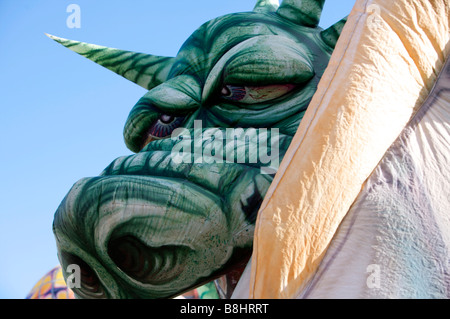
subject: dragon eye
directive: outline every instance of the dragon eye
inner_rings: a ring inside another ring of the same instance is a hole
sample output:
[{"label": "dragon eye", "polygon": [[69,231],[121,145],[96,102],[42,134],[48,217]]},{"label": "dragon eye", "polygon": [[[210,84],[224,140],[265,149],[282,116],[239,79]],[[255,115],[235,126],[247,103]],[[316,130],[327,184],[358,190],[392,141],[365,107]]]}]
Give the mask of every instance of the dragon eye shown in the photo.
[{"label": "dragon eye", "polygon": [[163,114],[153,123],[148,132],[149,137],[151,137],[155,139],[159,139],[167,137],[177,128],[183,123],[184,117],[178,117],[166,114]]},{"label": "dragon eye", "polygon": [[260,103],[278,98],[291,91],[296,87],[296,85],[290,84],[280,84],[278,85],[252,86],[244,86],[226,85],[222,88],[221,95],[224,99],[237,102],[248,104]]},{"label": "dragon eye", "polygon": [[245,97],[247,93],[246,91],[246,87],[242,87],[229,85],[225,85],[227,86],[224,86],[221,92],[223,98],[234,101],[240,101]]}]

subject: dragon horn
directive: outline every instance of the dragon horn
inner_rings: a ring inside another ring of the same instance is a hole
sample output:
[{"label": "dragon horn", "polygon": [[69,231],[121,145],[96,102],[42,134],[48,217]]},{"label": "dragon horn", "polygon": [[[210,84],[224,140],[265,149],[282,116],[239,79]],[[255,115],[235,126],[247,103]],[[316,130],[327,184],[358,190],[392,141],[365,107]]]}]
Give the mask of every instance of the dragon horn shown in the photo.
[{"label": "dragon horn", "polygon": [[253,10],[254,12],[258,12],[262,13],[267,12],[276,12],[279,6],[279,1],[277,0],[258,0]]},{"label": "dragon horn", "polygon": [[347,20],[347,16],[341,20],[323,31],[321,33],[322,40],[329,46],[332,48],[334,48],[342,31]]},{"label": "dragon horn", "polygon": [[290,21],[303,26],[314,27],[318,25],[323,8],[325,0],[284,0],[278,9],[277,12],[280,16]]},{"label": "dragon horn", "polygon": [[174,58],[157,56],[147,54],[121,50],[92,44],[70,40],[46,34],[50,38],[77,53],[139,85],[148,90],[160,84],[166,80],[169,72],[173,64]]}]

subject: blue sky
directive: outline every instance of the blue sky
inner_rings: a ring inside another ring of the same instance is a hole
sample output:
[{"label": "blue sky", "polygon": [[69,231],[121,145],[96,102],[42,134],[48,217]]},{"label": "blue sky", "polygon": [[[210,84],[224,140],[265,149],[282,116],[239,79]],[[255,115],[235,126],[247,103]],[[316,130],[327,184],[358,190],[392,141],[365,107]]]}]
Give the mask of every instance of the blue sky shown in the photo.
[{"label": "blue sky", "polygon": [[[0,7],[0,151],[0,204],[0,299],[22,299],[42,276],[58,264],[52,226],[54,212],[69,189],[80,178],[98,175],[111,161],[120,156],[131,154],[123,142],[122,129],[129,112],[145,90],[63,47],[46,37],[44,32],[67,38],[128,50],[167,56],[175,56],[183,42],[204,22],[224,14],[252,10],[256,0],[202,0],[190,1],[182,0],[164,1],[148,0],[118,1],[58,0],[0,0]],[[320,25],[326,28],[349,13],[355,0],[327,0]],[[73,3],[81,7],[81,28],[67,28],[66,21],[68,15],[66,8]]]}]

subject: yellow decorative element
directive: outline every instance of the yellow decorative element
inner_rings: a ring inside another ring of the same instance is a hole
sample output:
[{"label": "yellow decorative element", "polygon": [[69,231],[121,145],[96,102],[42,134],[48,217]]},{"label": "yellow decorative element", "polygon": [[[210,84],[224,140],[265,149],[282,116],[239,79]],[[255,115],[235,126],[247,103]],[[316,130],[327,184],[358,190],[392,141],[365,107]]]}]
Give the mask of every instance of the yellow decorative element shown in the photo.
[{"label": "yellow decorative element", "polygon": [[38,281],[27,296],[26,299],[75,299],[74,293],[71,289],[67,287],[63,277],[62,270],[60,266],[54,268]]}]

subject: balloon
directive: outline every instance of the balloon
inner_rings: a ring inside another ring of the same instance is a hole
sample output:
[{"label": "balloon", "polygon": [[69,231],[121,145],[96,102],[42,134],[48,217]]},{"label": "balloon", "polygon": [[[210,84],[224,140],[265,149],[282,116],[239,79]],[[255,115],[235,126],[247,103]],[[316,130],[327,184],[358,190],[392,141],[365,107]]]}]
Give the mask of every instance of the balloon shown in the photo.
[{"label": "balloon", "polygon": [[39,280],[31,290],[25,299],[74,299],[75,297],[73,291],[69,288],[67,286],[64,280],[61,267],[57,266],[50,271]]}]

